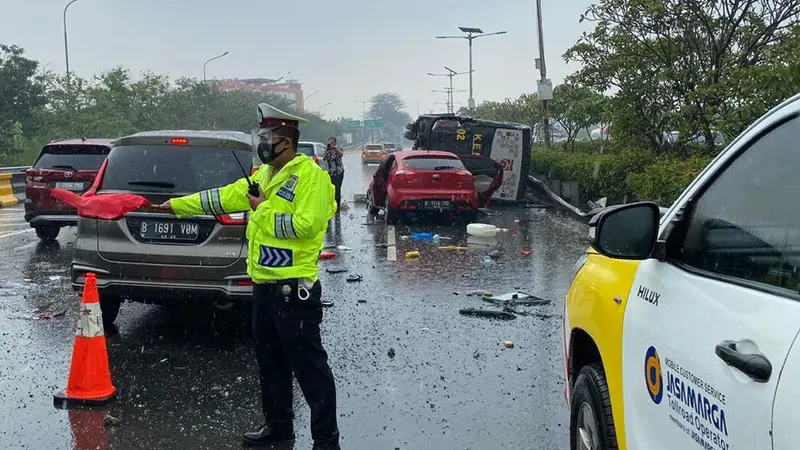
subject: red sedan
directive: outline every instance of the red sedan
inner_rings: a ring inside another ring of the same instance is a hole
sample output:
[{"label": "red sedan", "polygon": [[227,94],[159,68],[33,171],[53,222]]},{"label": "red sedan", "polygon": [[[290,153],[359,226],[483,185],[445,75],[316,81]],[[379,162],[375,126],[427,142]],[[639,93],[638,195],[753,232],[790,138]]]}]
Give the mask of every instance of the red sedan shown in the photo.
[{"label": "red sedan", "polygon": [[502,170],[498,171],[499,175],[493,180],[489,189],[478,194],[472,173],[467,170],[459,157],[449,152],[421,150],[399,151],[388,155],[376,171],[367,193],[367,197],[370,213],[377,214],[381,208],[385,209],[387,223],[394,223],[401,212],[429,212],[458,214],[471,221],[476,217],[478,208],[484,205],[486,201],[502,182]]}]

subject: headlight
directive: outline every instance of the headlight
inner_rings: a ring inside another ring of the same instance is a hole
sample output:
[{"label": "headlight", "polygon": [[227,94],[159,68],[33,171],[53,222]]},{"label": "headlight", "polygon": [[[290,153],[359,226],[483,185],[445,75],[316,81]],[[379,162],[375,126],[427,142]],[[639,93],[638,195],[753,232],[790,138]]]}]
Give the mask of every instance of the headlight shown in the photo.
[{"label": "headlight", "polygon": [[584,252],[578,259],[574,265],[571,278],[570,284],[572,284],[580,270],[581,270],[588,260],[588,254]]}]

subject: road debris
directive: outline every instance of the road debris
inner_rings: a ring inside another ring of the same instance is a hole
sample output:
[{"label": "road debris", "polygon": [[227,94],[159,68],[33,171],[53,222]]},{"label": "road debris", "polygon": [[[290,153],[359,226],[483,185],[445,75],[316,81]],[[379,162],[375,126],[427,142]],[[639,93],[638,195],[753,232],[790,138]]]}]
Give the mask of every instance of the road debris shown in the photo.
[{"label": "road debris", "polygon": [[505,348],[512,349],[514,348],[514,343],[511,341],[504,341],[504,343],[503,343]]},{"label": "road debris", "polygon": [[405,258],[408,259],[415,259],[420,258],[420,254],[419,251],[409,251],[405,253]]},{"label": "road debris", "polygon": [[115,427],[120,425],[121,421],[120,419],[113,416],[109,414],[106,414],[103,419],[104,425],[107,427]]},{"label": "road debris", "polygon": [[330,274],[333,274],[344,273],[348,272],[348,269],[343,267],[328,267],[330,268],[326,268],[326,272]]},{"label": "road debris", "polygon": [[521,250],[521,255],[524,256],[530,256],[532,252],[532,251],[528,249],[525,249]]},{"label": "road debris", "polygon": [[390,347],[387,353],[387,354],[390,358],[394,358],[396,353],[394,348],[392,347]]},{"label": "road debris", "polygon": [[468,316],[490,318],[502,320],[512,320],[517,318],[514,314],[505,311],[487,310],[472,308],[460,309],[459,312],[462,315]]},{"label": "road debris", "polygon": [[355,274],[348,276],[346,280],[348,282],[359,282],[363,280],[363,276],[360,274]]},{"label": "road debris", "polygon": [[474,290],[476,291],[469,291],[465,292],[466,297],[467,296],[479,296],[492,297],[493,293],[490,291],[478,290]]},{"label": "road debris", "polygon": [[319,259],[323,260],[327,260],[336,259],[336,253],[329,251],[323,250],[320,254]]},{"label": "road debris", "polygon": [[43,320],[47,320],[66,315],[65,314],[66,312],[65,308],[64,310],[46,312],[40,313],[37,318]]}]

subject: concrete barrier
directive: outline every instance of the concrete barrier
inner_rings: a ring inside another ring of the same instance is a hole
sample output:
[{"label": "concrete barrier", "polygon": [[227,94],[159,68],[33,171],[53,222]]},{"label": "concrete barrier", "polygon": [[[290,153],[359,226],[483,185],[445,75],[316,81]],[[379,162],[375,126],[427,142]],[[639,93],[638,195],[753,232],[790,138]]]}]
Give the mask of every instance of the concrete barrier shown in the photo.
[{"label": "concrete barrier", "polygon": [[21,201],[15,194],[14,189],[12,182],[13,174],[7,173],[0,173],[0,207],[8,206],[17,204]]}]

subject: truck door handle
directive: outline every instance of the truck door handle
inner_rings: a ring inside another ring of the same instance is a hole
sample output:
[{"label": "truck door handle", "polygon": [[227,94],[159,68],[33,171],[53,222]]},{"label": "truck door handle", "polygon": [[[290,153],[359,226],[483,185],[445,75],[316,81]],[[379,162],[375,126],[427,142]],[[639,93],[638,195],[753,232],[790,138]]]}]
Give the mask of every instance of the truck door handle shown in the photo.
[{"label": "truck door handle", "polygon": [[716,345],[715,350],[716,355],[728,365],[740,371],[755,381],[761,383],[765,383],[769,381],[772,371],[772,366],[769,360],[763,354],[751,354],[739,352],[736,341],[726,340]]}]

